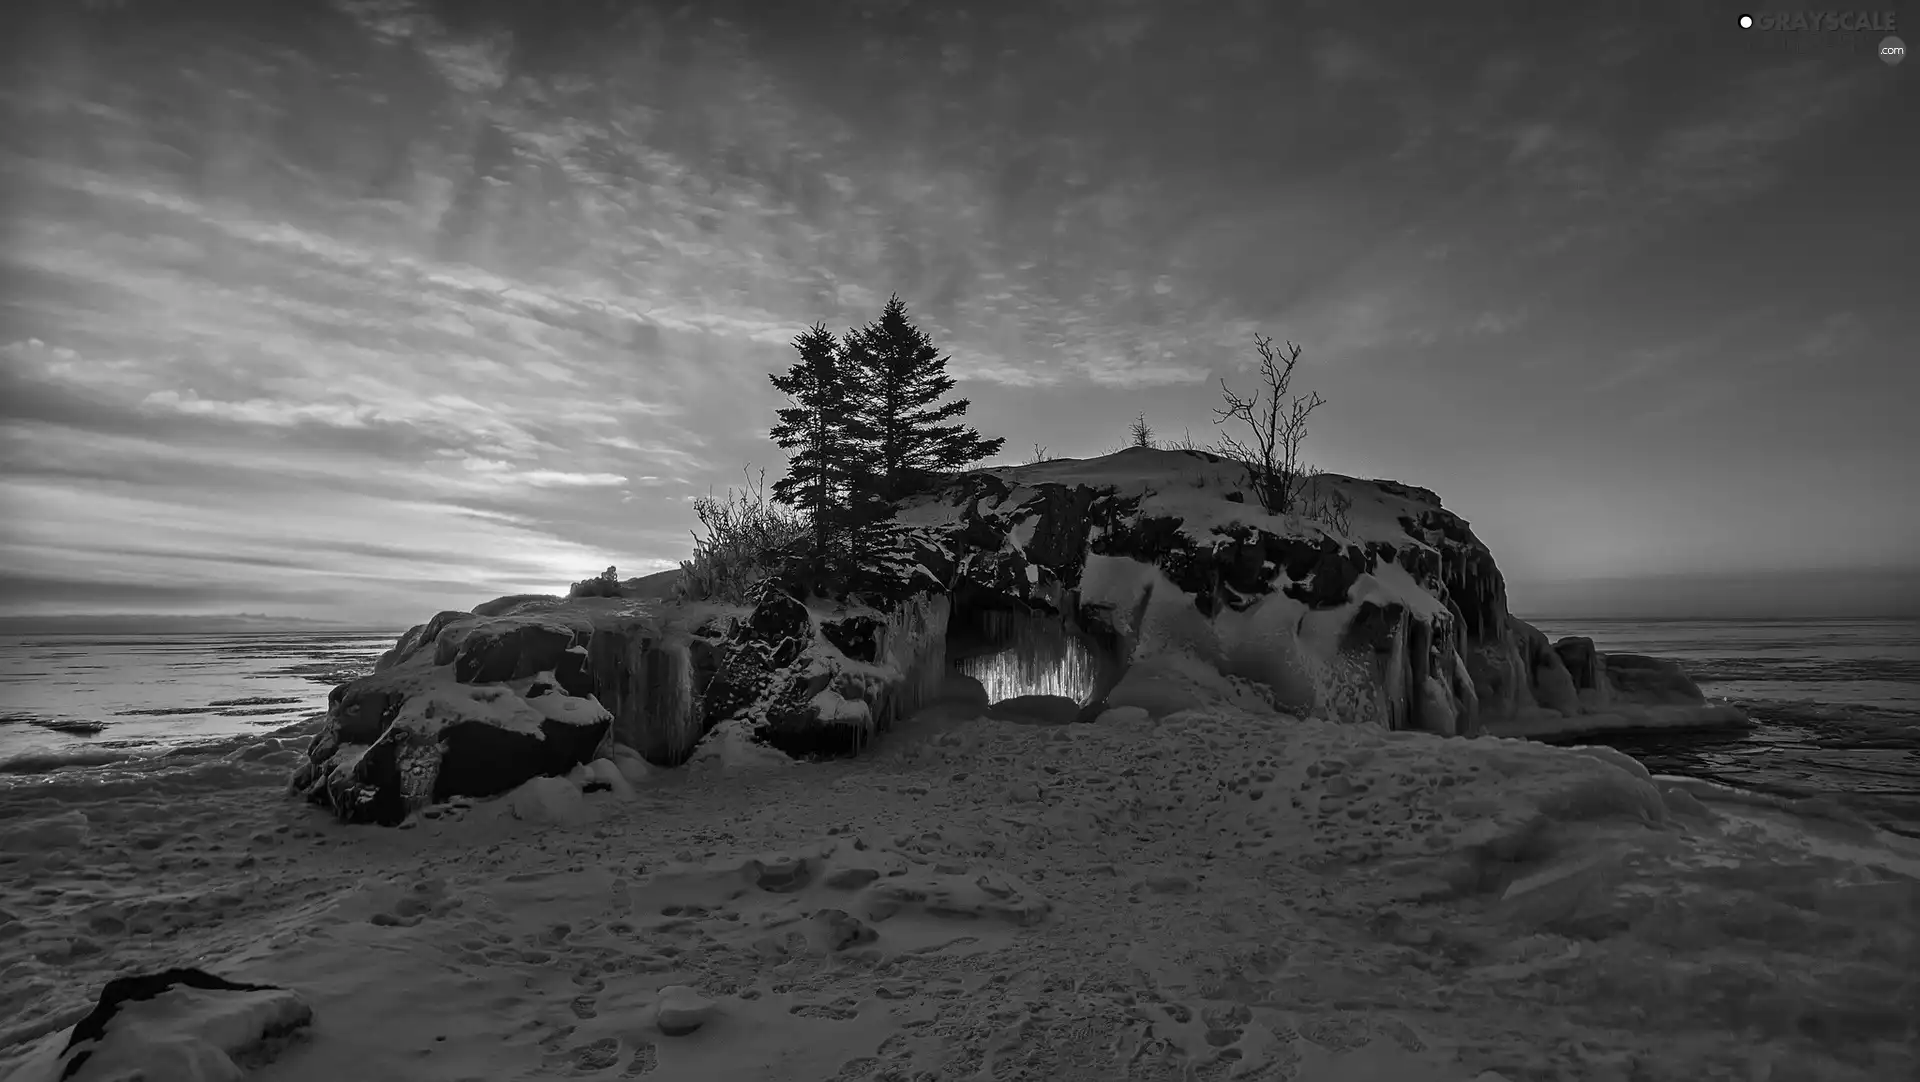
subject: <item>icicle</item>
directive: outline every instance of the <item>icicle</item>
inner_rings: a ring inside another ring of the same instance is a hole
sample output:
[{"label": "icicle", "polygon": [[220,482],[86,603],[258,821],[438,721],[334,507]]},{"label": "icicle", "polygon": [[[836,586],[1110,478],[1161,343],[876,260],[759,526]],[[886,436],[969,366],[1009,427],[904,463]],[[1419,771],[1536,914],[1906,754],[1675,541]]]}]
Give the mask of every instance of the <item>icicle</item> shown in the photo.
[{"label": "icicle", "polygon": [[944,681],[946,666],[946,636],[950,606],[949,598],[944,595],[919,595],[895,609],[880,630],[877,657],[878,663],[899,673],[899,689],[892,701],[891,716],[898,718],[910,716],[937,697]]},{"label": "icicle", "polygon": [[1063,618],[994,611],[982,615],[981,622],[989,642],[1003,645],[996,653],[972,656],[957,661],[956,670],[981,682],[991,703],[1031,695],[1061,696],[1083,704],[1090,700],[1097,684],[1100,661],[1082,638],[1068,629]]},{"label": "icicle", "polygon": [[643,652],[641,682],[645,697],[644,726],[660,737],[674,756],[686,753],[699,738],[698,721],[693,715],[692,663],[687,643],[683,641],[658,645]]}]

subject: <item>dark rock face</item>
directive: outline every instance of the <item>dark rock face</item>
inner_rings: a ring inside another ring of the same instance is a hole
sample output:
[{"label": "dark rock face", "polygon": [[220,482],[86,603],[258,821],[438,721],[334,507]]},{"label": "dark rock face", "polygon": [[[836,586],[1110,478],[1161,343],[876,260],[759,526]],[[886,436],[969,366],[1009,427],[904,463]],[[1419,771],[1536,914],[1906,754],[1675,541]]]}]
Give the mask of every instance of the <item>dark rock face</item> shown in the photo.
[{"label": "dark rock face", "polygon": [[440,763],[431,799],[438,803],[456,796],[484,796],[506,791],[533,777],[565,775],[576,766],[592,761],[608,731],[608,724],[574,725],[547,719],[540,722],[539,736],[505,729],[479,721],[461,722],[443,729]]},{"label": "dark rock face", "polygon": [[1578,691],[1594,691],[1600,687],[1604,671],[1604,657],[1596,652],[1593,639],[1585,637],[1567,637],[1560,640],[1554,646]]},{"label": "dark rock face", "polygon": [[[467,684],[501,683],[530,677],[543,672],[553,672],[556,682],[570,695],[583,696],[593,694],[593,684],[586,672],[586,652],[574,649],[583,646],[571,629],[537,624],[519,624],[496,630],[479,631],[463,638],[446,641],[458,649],[451,658],[456,682]],[[437,663],[447,663],[436,654]]]},{"label": "dark rock face", "polygon": [[756,643],[766,648],[769,657],[776,666],[784,666],[791,663],[813,640],[812,618],[805,605],[789,593],[778,590],[765,591],[734,641],[738,643]]},{"label": "dark rock face", "polygon": [[459,620],[469,619],[475,614],[454,610],[438,612],[427,624],[417,625],[402,635],[395,647],[384,654],[375,662],[375,672],[383,671],[405,660],[426,645],[432,644],[447,625]]},{"label": "dark rock face", "polygon": [[1606,679],[1614,695],[1642,703],[1689,705],[1703,701],[1703,697],[1698,687],[1677,664],[1666,660],[1631,654],[1610,653],[1604,655]]},{"label": "dark rock face", "polygon": [[830,620],[822,620],[820,627],[822,636],[842,653],[853,660],[872,663],[878,657],[879,637],[884,624],[876,616],[856,615]]},{"label": "dark rock face", "polygon": [[[775,583],[768,585],[759,604],[724,645],[719,665],[702,704],[706,729],[734,717],[751,720],[753,740],[799,759],[854,755],[928,697],[923,686],[943,675],[930,663],[913,664],[917,643],[945,631],[946,607],[938,604],[937,628],[928,629],[926,598],[902,603],[888,618],[862,612],[815,620],[805,607]],[[860,648],[870,640],[874,659],[886,667],[870,669],[854,658],[844,661],[821,647],[830,642],[828,627]]]},{"label": "dark rock face", "polygon": [[562,604],[562,599],[552,595],[509,595],[478,605],[472,610],[472,614],[484,617],[494,617],[516,612],[543,611],[550,610]]}]

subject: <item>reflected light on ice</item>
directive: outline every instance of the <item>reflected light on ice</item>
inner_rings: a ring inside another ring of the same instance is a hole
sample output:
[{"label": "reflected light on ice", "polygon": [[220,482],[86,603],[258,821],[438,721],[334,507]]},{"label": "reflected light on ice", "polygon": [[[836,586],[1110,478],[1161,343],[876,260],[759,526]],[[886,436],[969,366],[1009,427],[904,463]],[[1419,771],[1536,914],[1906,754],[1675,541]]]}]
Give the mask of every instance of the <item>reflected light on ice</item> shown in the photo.
[{"label": "reflected light on ice", "polygon": [[1058,651],[1035,652],[1014,647],[996,653],[960,659],[955,665],[956,671],[980,681],[991,704],[1024,696],[1042,695],[1063,697],[1083,704],[1091,698],[1095,685],[1095,659],[1085,646],[1074,640],[1067,640]]}]

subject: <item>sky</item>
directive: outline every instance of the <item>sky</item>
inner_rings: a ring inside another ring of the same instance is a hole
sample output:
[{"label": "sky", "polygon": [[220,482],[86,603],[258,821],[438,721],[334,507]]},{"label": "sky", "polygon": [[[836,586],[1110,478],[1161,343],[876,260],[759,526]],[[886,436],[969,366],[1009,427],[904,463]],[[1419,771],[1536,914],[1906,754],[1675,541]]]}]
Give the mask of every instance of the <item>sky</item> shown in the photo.
[{"label": "sky", "polygon": [[401,625],[511,592],[555,592],[612,564],[629,576],[674,566],[692,546],[693,499],[785,468],[767,434],[794,336],[817,319],[838,330],[868,321],[894,291],[945,351],[980,431],[1006,439],[1006,458],[1098,455],[1121,445],[1137,412],[1162,436],[1211,442],[1222,383],[1250,390],[1256,330],[1303,348],[1296,388],[1322,394],[1305,452],[1322,469],[1433,488],[1493,550],[1521,615],[1836,615],[1920,612],[1920,376],[1914,363],[1920,65],[1880,63],[1876,42],[1741,30],[1727,3],[1282,3],[1275,0],[1010,0],[984,4],[795,0],[777,4],[338,0],[239,5],[170,0],[33,1],[13,22],[0,91],[0,614],[242,612]]}]

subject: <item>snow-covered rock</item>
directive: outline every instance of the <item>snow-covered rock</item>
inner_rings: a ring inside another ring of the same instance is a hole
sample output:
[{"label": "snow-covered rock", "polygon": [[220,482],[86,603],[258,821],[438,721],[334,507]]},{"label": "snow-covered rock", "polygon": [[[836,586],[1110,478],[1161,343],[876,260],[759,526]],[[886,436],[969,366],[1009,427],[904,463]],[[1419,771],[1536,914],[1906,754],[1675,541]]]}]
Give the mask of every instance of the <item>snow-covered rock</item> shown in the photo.
[{"label": "snow-covered rock", "polygon": [[693,1033],[719,1014],[718,1004],[702,996],[692,988],[684,985],[673,985],[661,989],[660,996],[655,1009],[655,1022],[661,1033],[670,1037],[684,1036]]},{"label": "snow-covered rock", "polygon": [[[602,758],[577,769],[577,781],[585,791],[604,789],[611,792],[616,798],[624,800],[636,795],[633,785],[614,758]],[[646,764],[636,756],[635,758],[643,769]]]},{"label": "snow-covered rock", "polygon": [[1549,726],[1560,736],[1633,725],[1741,724],[1737,709],[1710,705],[1676,666],[1652,659],[1595,653],[1586,639],[1555,643],[1508,612],[1504,580],[1484,543],[1429,490],[1392,482],[1322,475],[1317,493],[1348,505],[1338,523],[1263,511],[1239,465],[1202,452],[1129,449],[1109,456],[970,472],[918,498],[900,511],[899,522],[944,557],[919,560],[912,586],[950,564],[946,587],[958,612],[985,608],[1056,615],[1067,627],[1102,643],[1106,652],[1092,697],[1162,713],[1193,697],[1244,703],[1249,693],[1286,712],[1448,735],[1525,734],[1524,726]]},{"label": "snow-covered rock", "polygon": [[[1485,545],[1430,491],[1392,482],[1320,476],[1315,494],[1346,506],[1332,521],[1265,512],[1240,465],[1202,452],[1132,449],[1100,458],[977,470],[940,482],[900,504],[869,559],[836,577],[796,558],[747,607],[680,603],[658,598],[509,596],[462,613],[444,612],[406,633],[370,676],[335,689],[328,719],[293,784],[348,819],[392,823],[433,800],[501,793],[537,776],[563,775],[622,746],[646,765],[763,765],[788,758],[851,754],[960,683],[1029,718],[1093,720],[1113,706],[1160,716],[1202,702],[1443,735],[1569,736],[1628,727],[1744,723],[1737,708],[1709,705],[1677,666],[1653,658],[1600,654],[1583,638],[1555,643],[1507,611],[1505,583]],[[629,780],[644,774],[630,757],[615,772]]]},{"label": "snow-covered rock", "polygon": [[329,714],[292,779],[291,787],[349,821],[397,824],[414,810],[457,796],[483,797],[506,791],[534,777],[561,774],[607,754],[612,717],[594,696],[580,644],[592,635],[589,627],[545,616],[480,618],[444,622],[435,637],[388,655],[382,670],[335,688],[329,699]]},{"label": "snow-covered rock", "polygon": [[544,776],[531,779],[512,790],[505,798],[512,817],[523,821],[569,827],[585,825],[598,821],[598,813],[586,800],[581,787],[570,778]]},{"label": "snow-covered rock", "polygon": [[47,1035],[15,1077],[23,1082],[238,1082],[250,1067],[270,1061],[279,1047],[313,1022],[312,1010],[294,993],[283,988],[232,982],[197,969],[181,968],[111,980],[105,986],[94,1009],[67,1031]]},{"label": "snow-covered rock", "polygon": [[0,852],[25,853],[80,848],[88,843],[91,833],[90,820],[83,812],[74,811],[54,815],[12,822],[0,828]]}]

